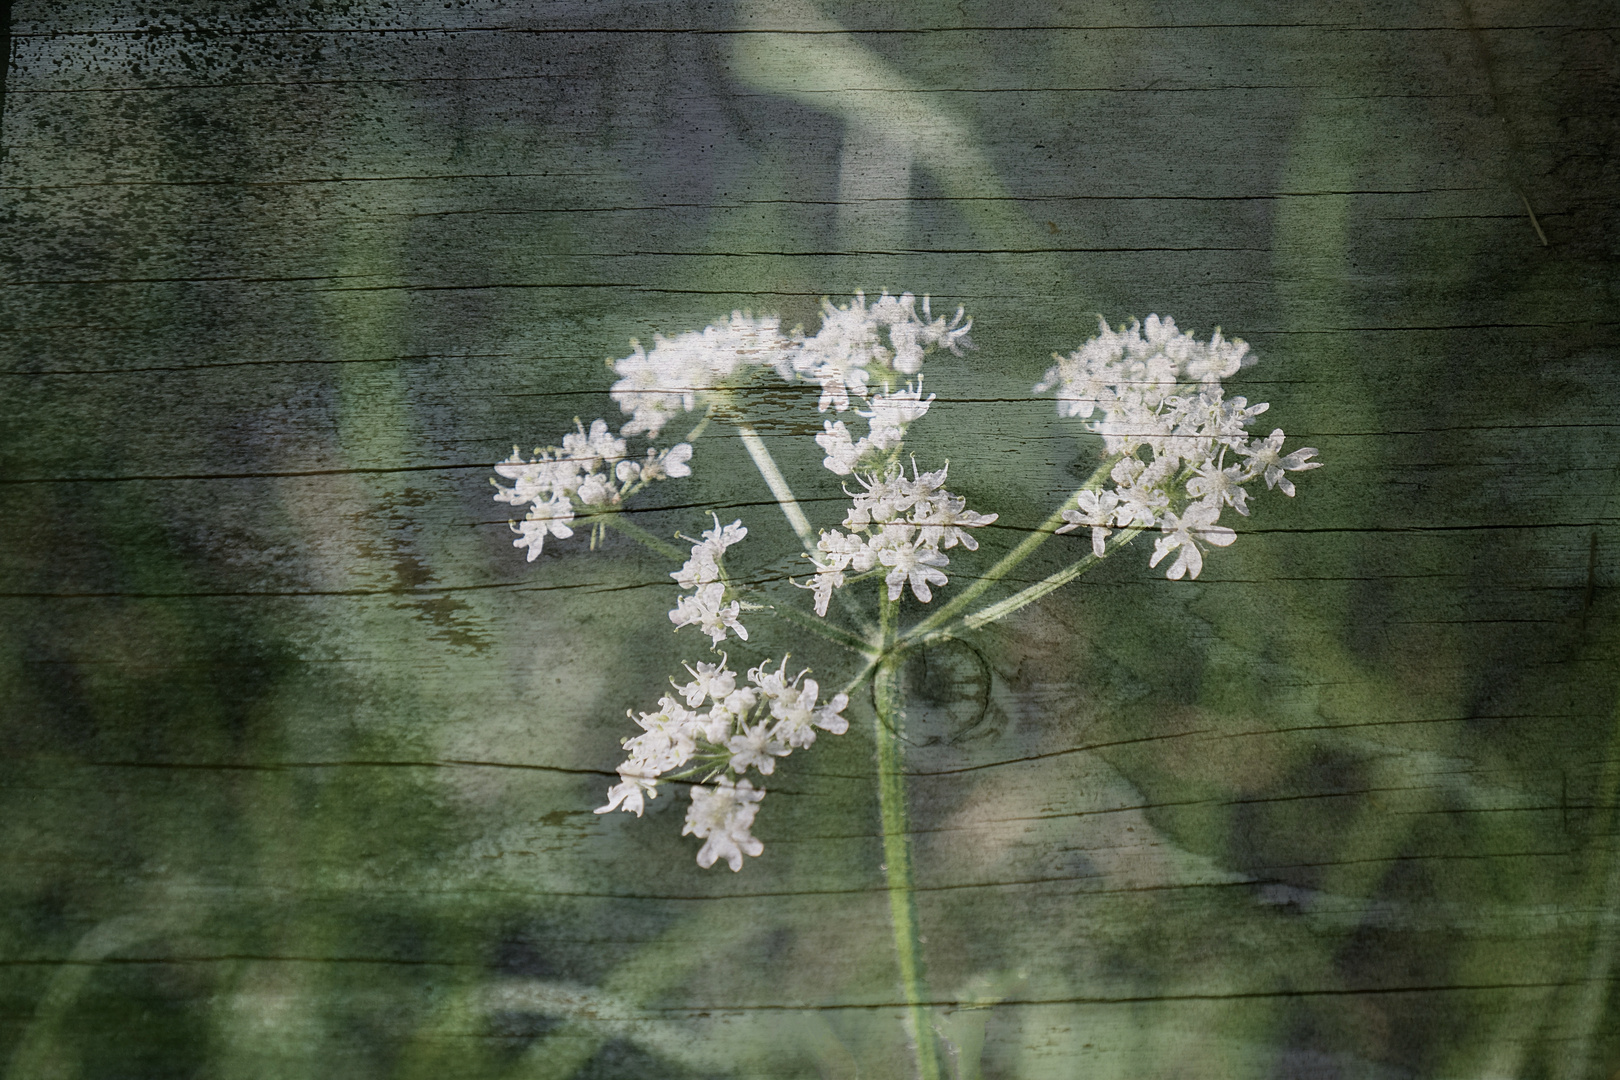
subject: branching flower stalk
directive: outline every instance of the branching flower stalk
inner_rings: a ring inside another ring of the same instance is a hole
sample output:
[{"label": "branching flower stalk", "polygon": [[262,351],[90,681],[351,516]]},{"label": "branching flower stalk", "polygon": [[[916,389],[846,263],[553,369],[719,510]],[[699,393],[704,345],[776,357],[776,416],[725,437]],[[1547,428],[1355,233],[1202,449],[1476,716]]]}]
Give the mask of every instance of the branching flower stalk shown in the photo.
[{"label": "branching flower stalk", "polygon": [[[705,869],[722,860],[735,872],[765,848],[752,831],[771,777],[781,760],[847,728],[850,696],[870,681],[885,875],[900,980],[920,1078],[937,1080],[942,1070],[926,993],[905,794],[903,662],[907,651],[1002,620],[1075,579],[1144,532],[1155,534],[1149,566],[1165,564],[1168,579],[1198,578],[1208,549],[1230,546],[1238,534],[1218,522],[1227,509],[1246,518],[1254,481],[1292,497],[1291,474],[1317,468],[1312,447],[1283,454],[1283,430],[1258,438],[1247,429],[1269,406],[1226,397],[1222,383],[1246,364],[1247,345],[1215,335],[1205,343],[1157,316],[1113,330],[1103,321],[1096,337],[1057,361],[1034,390],[1055,393],[1060,417],[1077,419],[1102,443],[1103,459],[1093,476],[977,578],[907,629],[899,626],[905,595],[926,606],[950,583],[947,566],[979,548],[978,532],[1000,521],[947,489],[949,463],[926,467],[904,450],[907,431],[936,401],[924,391],[922,366],[929,353],[967,349],[970,320],[933,316],[928,298],[883,295],[870,304],[861,293],[842,307],[825,301],[818,333],[783,332],[778,319],[739,313],[702,331],[664,338],[615,362],[611,397],[630,418],[615,435],[604,419],[581,423],[557,445],[497,463],[497,501],[528,508],[512,542],[535,560],[548,538],[570,539],[583,524],[594,548],[606,528],[616,528],[663,556],[681,560],[669,622],[707,636],[711,660],[687,660],[653,710],[628,713],[639,733],[622,741],[626,754],[599,815],[620,809],[640,815],[665,780],[692,781],[683,832],[702,841],[696,860]],[[810,594],[808,610],[792,591],[744,583],[727,569],[728,554],[749,535],[741,519],[723,525],[718,515],[685,552],[629,520],[626,502],[650,485],[692,476],[693,444],[710,424],[729,420],[803,549],[809,568],[790,582]],[[836,526],[816,528],[756,430],[740,412],[740,387],[772,378],[818,386],[822,431],[813,438],[850,503]],[[784,618],[851,652],[861,663],[841,689],[826,697],[807,668],[791,675],[790,657],[764,656],[740,678],[727,650],[750,649],[749,621],[758,612]],[[1054,536],[1081,530],[1090,542],[1076,560],[1040,581],[976,609],[976,604]],[[701,409],[705,415],[684,440],[661,448],[656,440],[675,416]],[[877,588],[877,624],[849,590],[865,580]],[[629,455],[628,438],[650,442],[640,458]],[[835,598],[850,626],[828,618]]]}]

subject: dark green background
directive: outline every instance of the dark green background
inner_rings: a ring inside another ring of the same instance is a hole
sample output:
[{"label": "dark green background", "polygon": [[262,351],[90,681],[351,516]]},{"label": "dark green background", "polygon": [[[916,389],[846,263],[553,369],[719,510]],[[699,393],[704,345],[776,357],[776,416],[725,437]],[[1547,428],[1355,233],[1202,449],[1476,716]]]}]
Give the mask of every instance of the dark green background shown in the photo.
[{"label": "dark green background", "polygon": [[[594,554],[576,539],[524,564],[487,483],[492,462],[612,410],[603,359],[746,307],[813,326],[820,297],[905,289],[969,308],[978,349],[927,368],[941,400],[915,433],[924,464],[950,458],[952,487],[1001,517],[985,553],[1010,547],[1088,473],[1099,449],[1028,388],[1096,325],[1153,312],[1248,339],[1262,362],[1231,382],[1323,461],[1291,501],[1269,494],[1195,584],[1148,570],[1146,540],[1017,618],[913,664],[913,819],[929,982],[963,1077],[1611,1077],[1620,1064],[1615,604],[1620,21],[1609,3],[1202,3],[488,2],[176,3],[16,0],[3,114],[0,489],[0,1063],[7,1077],[901,1077],[908,1068],[882,883],[867,698],[852,705],[853,729],[783,763],[757,824],[767,852],[738,874],[697,869],[675,796],[642,818],[595,818],[628,722],[699,649],[669,632],[670,566],[616,535]],[[738,564],[780,599],[793,540],[733,437],[717,435],[637,519],[660,535],[703,528],[710,508],[751,527]],[[844,500],[813,444],[814,396],[757,396],[760,427],[818,525]],[[848,661],[764,622],[745,663],[789,648],[831,686]],[[1020,570],[1030,580],[1059,567],[1079,539]]]}]

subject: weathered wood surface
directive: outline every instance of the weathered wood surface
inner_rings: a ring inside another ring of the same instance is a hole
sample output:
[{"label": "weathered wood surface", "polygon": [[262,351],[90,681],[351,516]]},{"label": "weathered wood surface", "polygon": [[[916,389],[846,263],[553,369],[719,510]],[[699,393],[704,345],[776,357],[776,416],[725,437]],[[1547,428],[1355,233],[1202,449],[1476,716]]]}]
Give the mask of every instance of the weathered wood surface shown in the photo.
[{"label": "weathered wood surface", "polygon": [[[919,728],[975,735],[914,752],[913,810],[929,983],[968,1076],[1429,1076],[1609,1077],[1620,1066],[1615,801],[1617,315],[1617,14],[1607,3],[831,3],[158,3],[17,0],[4,98],[0,636],[4,668],[0,1056],[11,1076],[901,1076],[909,1069],[888,936],[865,701],[850,734],[788,759],[758,825],[768,851],[739,874],[698,870],[673,797],[641,819],[594,817],[631,707],[648,708],[683,654],[668,630],[669,566],[615,536],[599,551],[560,541],[526,565],[487,486],[491,462],[611,411],[602,359],[745,307],[813,325],[820,296],[907,289],[969,308],[978,349],[929,365],[939,403],[915,434],[977,506],[1001,512],[986,552],[1010,546],[1087,472],[1094,449],[1028,391],[1049,361],[1110,320],[1157,312],[1247,338],[1262,361],[1234,383],[1325,462],[1293,499],[1267,498],[1197,583],[1164,581],[1139,546],[972,644],[917,708]],[[701,529],[709,510],[746,518],[759,581],[794,569],[792,538],[734,438],[701,443],[696,477],[640,517],[657,534]],[[815,518],[844,500],[811,443],[815,398],[760,398],[761,429]],[[846,661],[791,631],[764,632],[749,657],[788,649],[821,672]]]}]

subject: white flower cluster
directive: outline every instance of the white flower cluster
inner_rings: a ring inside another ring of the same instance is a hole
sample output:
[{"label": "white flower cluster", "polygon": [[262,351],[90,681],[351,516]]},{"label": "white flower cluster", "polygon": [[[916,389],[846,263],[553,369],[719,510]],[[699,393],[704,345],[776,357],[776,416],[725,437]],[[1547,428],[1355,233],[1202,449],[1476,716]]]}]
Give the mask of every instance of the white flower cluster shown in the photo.
[{"label": "white flower cluster", "polygon": [[[941,346],[958,353],[965,345],[971,321],[963,322],[963,310],[959,307],[953,319],[933,318],[928,297],[924,296],[922,316],[917,315],[913,293],[891,298],[886,292],[869,308],[860,292],[851,303],[838,307],[824,300],[821,330],[813,337],[803,340],[792,360],[792,368],[801,378],[821,384],[822,392],[817,410],[843,412],[851,407],[850,394],[865,398],[873,375],[890,371],[909,376],[919,372],[928,349]],[[887,330],[888,346],[883,345],[881,330]]]},{"label": "white flower cluster", "polygon": [[[916,375],[929,348],[962,349],[971,325],[959,307],[953,319],[933,318],[927,296],[919,316],[913,294],[884,295],[870,306],[859,292],[843,307],[824,300],[823,325],[815,336],[782,333],[779,319],[734,312],[729,320],[673,338],[657,337],[650,353],[633,341],[633,354],[613,363],[618,377],[610,396],[630,418],[619,435],[657,437],[670,419],[705,402],[713,392],[745,381],[765,367],[787,381],[806,380],[821,385],[820,411],[850,409],[852,394],[865,401],[874,376],[885,386],[868,400],[869,433],[856,442],[843,422],[827,423],[821,441],[829,469],[847,476],[863,458],[896,450],[908,424],[925,414],[934,396],[922,400],[919,381],[891,394],[887,376]],[[511,523],[517,547],[527,548],[530,562],[540,554],[547,536],[572,537],[575,515],[584,509],[611,509],[655,479],[690,476],[691,445],[683,441],[665,450],[649,449],[645,462],[627,460],[625,439],[611,434],[606,421],[598,418],[587,432],[577,419],[578,432],[564,437],[562,447],[541,448],[526,462],[517,450],[494,470],[515,485],[497,488],[496,501],[530,506],[524,521]]]},{"label": "white flower cluster", "polygon": [[839,475],[851,475],[863,461],[870,463],[874,456],[887,455],[900,448],[908,425],[926,414],[935,397],[932,393],[925,400],[921,396],[921,375],[916,382],[897,392],[873,394],[868,401],[869,409],[856,413],[868,421],[868,433],[857,440],[853,439],[844,421],[824,421],[824,432],[815,438],[825,452],[824,467]]},{"label": "white flower cluster", "polygon": [[676,607],[669,612],[669,617],[677,629],[689,625],[698,625],[716,645],[726,637],[728,630],[743,640],[748,640],[748,632],[739,619],[741,604],[735,600],[725,604],[726,585],[721,561],[725,551],[745,537],[748,531],[738,520],[722,528],[716,514],[714,529],[703,531],[701,540],[693,544],[690,557],[680,570],[670,574],[682,588],[692,592],[679,598]]},{"label": "white flower cluster", "polygon": [[782,333],[779,319],[734,312],[729,321],[671,338],[657,337],[651,352],[632,341],[633,354],[614,363],[619,379],[612,388],[612,397],[632,419],[623,427],[623,434],[645,433],[654,438],[674,415],[695,409],[710,393],[752,377],[756,368],[771,368],[785,381],[808,380],[821,385],[820,411],[850,409],[850,394],[865,398],[873,374],[916,375],[929,348],[944,347],[957,352],[965,343],[971,321],[964,323],[961,308],[952,320],[932,317],[927,296],[918,315],[913,294],[891,297],[886,293],[870,306],[859,292],[851,303],[838,307],[824,300],[821,329],[813,336]]},{"label": "white flower cluster", "polygon": [[793,370],[788,358],[795,344],[781,333],[780,320],[772,316],[755,319],[742,312],[734,312],[728,322],[713,324],[701,331],[684,333],[672,339],[657,336],[650,354],[632,339],[633,354],[615,362],[614,369],[620,378],[612,387],[611,396],[632,419],[623,427],[623,434],[645,433],[654,438],[677,413],[694,409],[702,397],[760,366],[773,367],[784,378],[790,378]]},{"label": "white flower cluster", "polygon": [[1246,484],[1258,478],[1292,496],[1295,489],[1284,473],[1316,468],[1314,447],[1282,455],[1283,430],[1251,440],[1247,426],[1270,406],[1264,402],[1251,406],[1243,396],[1225,400],[1221,380],[1238,372],[1249,346],[1240,341],[1225,342],[1218,330],[1207,344],[1177,329],[1172,319],[1150,315],[1147,320],[1113,332],[1103,321],[1098,335],[1050,369],[1035,391],[1057,390],[1059,415],[1087,418],[1089,429],[1102,436],[1108,456],[1119,458],[1110,473],[1113,488],[1081,492],[1058,532],[1090,526],[1094,553],[1101,558],[1110,532],[1117,528],[1157,528],[1160,532],[1149,564],[1155,567],[1173,551],[1179,553],[1165,575],[1172,579],[1199,576],[1203,563],[1202,546],[1230,546],[1237,534],[1217,522],[1225,506],[1248,515]]},{"label": "white flower cluster", "polygon": [[594,811],[600,814],[620,809],[642,815],[646,799],[655,798],[658,780],[667,774],[691,766],[720,776],[713,785],[695,784],[683,832],[706,840],[696,859],[704,869],[723,858],[734,872],[741,869],[744,854],[758,856],[764,846],[749,832],[764,793],[743,776],[751,767],[762,775],[772,775],[778,758],[814,744],[818,729],[836,735],[845,733],[849,722],[841,714],[848,704],[848,696],[840,692],[824,703],[819,700],[819,685],[802,671],[790,681],[786,676],[786,656],[775,671],[765,664],[747,671],[748,685],[740,686],[723,653],[719,663],[686,665],[691,680],[660,699],[657,710],[634,717],[643,733],[623,742],[629,757],[618,769],[619,782],[608,790],[608,803]]},{"label": "white flower cluster", "polygon": [[528,561],[538,558],[548,533],[558,538],[571,538],[576,509],[618,506],[624,497],[656,480],[690,476],[691,445],[681,443],[662,451],[649,447],[644,461],[628,460],[626,440],[610,434],[605,420],[596,419],[587,433],[579,419],[575,420],[577,431],[564,436],[561,447],[536,448],[535,456],[526,461],[515,447],[512,457],[494,467],[498,475],[515,482],[509,489],[496,483],[495,501],[530,507],[523,522],[510,524],[517,536],[513,546],[528,548]]},{"label": "white flower cluster", "polygon": [[950,562],[942,551],[960,544],[968,550],[977,550],[977,540],[965,530],[994,523],[999,514],[982,515],[966,509],[966,500],[943,489],[947,468],[919,474],[913,461],[913,475],[909,479],[900,465],[894,464],[882,475],[857,475],[863,490],[852,494],[853,504],[842,525],[850,531],[822,530],[817,546],[814,581],[801,587],[813,589],[816,614],[825,616],[832,592],[846,584],[846,571],[865,573],[881,565],[889,568],[885,579],[890,600],[898,600],[908,582],[916,599],[924,603],[932,601],[931,586],[949,583],[941,568]]}]

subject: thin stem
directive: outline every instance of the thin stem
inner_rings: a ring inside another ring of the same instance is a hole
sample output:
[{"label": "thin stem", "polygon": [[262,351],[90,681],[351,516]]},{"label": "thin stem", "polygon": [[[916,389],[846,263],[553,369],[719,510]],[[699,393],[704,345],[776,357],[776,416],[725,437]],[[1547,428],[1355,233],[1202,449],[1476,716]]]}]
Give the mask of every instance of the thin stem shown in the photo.
[{"label": "thin stem", "polygon": [[744,444],[807,553],[816,550],[816,538],[806,517],[761,438],[753,428],[745,424],[738,424],[737,428]]},{"label": "thin stem", "polygon": [[660,554],[673,559],[685,559],[685,554],[677,548],[632,521],[622,511],[602,516],[597,523],[607,527],[615,528]]},{"label": "thin stem", "polygon": [[[963,617],[960,624],[963,629],[973,630],[1006,617],[1061,587],[1086,572],[1117,548],[1128,543],[1143,530],[1141,526],[1135,526],[1118,534],[1117,539],[1101,557],[1092,552],[1071,565],[1024,589],[1010,597]],[[949,636],[953,628],[948,626],[932,633],[922,640]]]},{"label": "thin stem", "polygon": [[1111,458],[1098,468],[1080,489],[1066,498],[1048,518],[1011,551],[1004,556],[981,577],[969,585],[938,611],[911,629],[907,635],[907,639],[916,639],[947,623],[989,588],[1003,579],[1009,572],[1026,559],[1064,523],[1063,512],[1073,506],[1080,492],[1094,488],[1109,473],[1116,461]]},{"label": "thin stem", "polygon": [[[817,550],[817,539],[807,519],[765,444],[756,431],[746,424],[738,423],[737,428],[744,444],[803,546],[806,556]],[[874,629],[867,615],[848,593],[841,591],[835,593],[835,599],[860,625],[863,630],[870,632]]]},{"label": "thin stem", "polygon": [[841,688],[840,692],[847,695],[852,694],[858,687],[871,678],[879,665],[880,657],[872,656],[866,665]]},{"label": "thin stem", "polygon": [[874,677],[875,732],[886,885],[888,890],[893,934],[909,1032],[913,1038],[918,1080],[941,1080],[938,1050],[929,1013],[914,894],[914,887],[907,817],[902,742],[904,707],[899,668],[902,654],[894,650],[898,603],[884,597],[880,616],[884,654]]},{"label": "thin stem", "polygon": [[876,658],[877,654],[870,642],[846,630],[790,605],[762,606],[759,610],[789,620],[832,642],[865,656]]},{"label": "thin stem", "polygon": [[711,405],[709,409],[694,427],[680,440],[689,444],[697,440],[704,432],[711,422],[715,408]]}]

